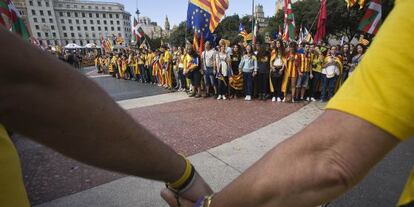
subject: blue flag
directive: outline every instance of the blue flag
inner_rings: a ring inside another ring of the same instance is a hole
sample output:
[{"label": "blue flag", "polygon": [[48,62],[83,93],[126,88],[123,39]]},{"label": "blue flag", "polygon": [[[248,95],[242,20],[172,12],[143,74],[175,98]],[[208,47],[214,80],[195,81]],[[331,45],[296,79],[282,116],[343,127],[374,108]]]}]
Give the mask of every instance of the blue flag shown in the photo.
[{"label": "blue flag", "polygon": [[187,14],[187,29],[191,29],[204,37],[204,40],[211,40],[212,38],[211,32],[209,28],[210,22],[210,18],[211,16],[209,12],[203,9],[196,5],[191,1],[189,1],[188,9]]}]

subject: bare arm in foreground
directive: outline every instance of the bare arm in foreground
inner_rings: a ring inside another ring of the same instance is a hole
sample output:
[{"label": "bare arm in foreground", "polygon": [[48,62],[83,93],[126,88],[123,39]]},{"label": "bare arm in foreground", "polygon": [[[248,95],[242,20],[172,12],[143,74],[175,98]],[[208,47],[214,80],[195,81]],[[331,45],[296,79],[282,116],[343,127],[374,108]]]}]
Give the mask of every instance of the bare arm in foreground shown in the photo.
[{"label": "bare arm in foreground", "polygon": [[[0,122],[8,128],[31,138],[70,157],[95,166],[123,173],[166,182],[172,182],[176,180],[183,174],[185,167],[185,161],[174,151],[133,119],[122,109],[100,88],[93,82],[69,66],[31,46],[4,29],[0,26],[0,44],[3,48],[0,52],[1,61],[0,76]],[[193,193],[186,197],[193,199],[203,193],[210,192],[209,188],[202,179],[197,179],[195,186],[198,191],[192,188]]]},{"label": "bare arm in foreground", "polygon": [[[214,196],[210,207],[244,207],[287,206],[291,207],[302,206],[316,206],[322,203],[330,201],[343,193],[360,181],[367,172],[391,150],[398,144],[397,139],[375,126],[363,120],[339,111],[327,110],[324,114],[302,131],[281,143],[269,152],[227,187]],[[168,191],[163,190],[162,194],[170,205],[175,206]],[[188,201],[187,206],[193,206]]]}]

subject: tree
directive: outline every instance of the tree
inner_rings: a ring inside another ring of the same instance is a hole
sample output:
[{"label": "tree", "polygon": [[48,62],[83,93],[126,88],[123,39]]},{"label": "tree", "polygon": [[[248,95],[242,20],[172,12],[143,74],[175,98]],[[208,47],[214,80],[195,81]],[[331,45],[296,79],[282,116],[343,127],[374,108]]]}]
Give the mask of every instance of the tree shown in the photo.
[{"label": "tree", "polygon": [[188,30],[187,29],[185,20],[178,25],[178,27],[174,28],[170,34],[169,38],[166,41],[170,43],[171,45],[176,46],[184,46],[186,43],[186,39],[188,40],[192,40],[193,36],[193,33]]}]

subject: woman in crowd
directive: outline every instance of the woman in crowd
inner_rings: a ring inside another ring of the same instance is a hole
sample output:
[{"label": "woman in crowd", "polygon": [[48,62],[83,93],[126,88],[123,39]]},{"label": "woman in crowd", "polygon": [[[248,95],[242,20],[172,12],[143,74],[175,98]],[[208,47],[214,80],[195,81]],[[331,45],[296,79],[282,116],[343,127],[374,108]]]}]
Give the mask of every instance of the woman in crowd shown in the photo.
[{"label": "woman in crowd", "polygon": [[[239,73],[239,65],[241,60],[242,54],[238,44],[237,46],[237,44],[233,46],[232,52],[230,56],[231,60],[231,67],[233,75],[238,75]],[[236,94],[236,90],[231,87],[229,87],[229,92],[230,98],[234,98],[234,97]]]},{"label": "woman in crowd", "polygon": [[258,96],[259,100],[266,100],[268,89],[269,83],[270,63],[270,54],[268,50],[264,48],[259,44],[257,46],[257,61],[258,67],[257,80]]},{"label": "woman in crowd", "polygon": [[282,79],[284,73],[285,51],[284,45],[282,40],[278,39],[280,40],[273,41],[271,45],[272,53],[271,52],[270,66],[271,70],[270,71],[270,79],[271,77],[270,87],[271,91],[273,94],[272,102],[281,102],[283,96],[281,91]]},{"label": "woman in crowd", "polygon": [[294,41],[289,44],[289,51],[287,55],[286,54],[285,67],[285,71],[282,86],[282,92],[284,92],[284,97],[283,102],[287,102],[288,101],[287,96],[288,98],[289,91],[288,87],[290,87],[291,97],[290,95],[290,99],[292,102],[296,102],[294,101],[294,97],[296,90],[296,84],[298,72],[298,66],[297,45]]},{"label": "woman in crowd", "polygon": [[257,58],[253,54],[252,46],[247,44],[246,48],[245,55],[243,56],[239,65],[239,73],[243,73],[243,77],[245,94],[245,99],[246,101],[250,101],[253,99],[251,98],[253,91],[253,78],[257,73],[258,68],[257,63]]},{"label": "woman in crowd", "polygon": [[324,55],[323,55],[319,46],[315,46],[313,51],[313,55],[311,60],[312,68],[311,80],[310,91],[310,100],[315,102],[318,97],[319,97],[318,94],[321,83],[322,77],[322,66],[324,59]]},{"label": "woman in crowd", "polygon": [[199,57],[192,47],[188,47],[187,50],[187,54],[185,62],[184,70],[186,70],[188,78],[191,80],[191,84],[193,88],[193,90],[191,94],[190,93],[190,97],[200,98],[201,96],[201,80],[200,63],[200,59]]},{"label": "woman in crowd", "polygon": [[218,95],[217,100],[221,99],[226,100],[226,95],[228,91],[229,80],[229,76],[231,76],[232,69],[230,67],[231,63],[230,61],[230,57],[226,51],[226,46],[227,45],[223,44],[220,46],[220,50],[216,57],[217,71],[216,75],[218,82]]},{"label": "woman in crowd", "polygon": [[362,59],[364,55],[365,51],[365,46],[362,44],[358,44],[356,47],[356,54],[352,59],[350,66],[351,70],[350,68],[349,75],[351,75],[351,74],[355,69]]},{"label": "woman in crowd", "polygon": [[350,70],[351,66],[352,58],[350,50],[350,44],[344,44],[342,48],[342,52],[341,52],[343,68],[342,75],[342,82],[346,82],[345,81],[348,77]]},{"label": "woman in crowd", "polygon": [[[336,82],[341,73],[342,64],[340,59],[337,55],[337,47],[333,45],[330,49],[328,54],[324,61],[323,66],[322,75],[323,73],[322,84],[321,101],[326,102],[330,100],[333,96],[335,91],[336,86]],[[328,94],[325,93],[328,91]]]},{"label": "woman in crowd", "polygon": [[186,78],[184,74],[184,60],[186,55],[186,51],[181,47],[178,48],[179,52],[178,61],[178,80],[177,78],[178,86],[178,91],[186,91]]}]

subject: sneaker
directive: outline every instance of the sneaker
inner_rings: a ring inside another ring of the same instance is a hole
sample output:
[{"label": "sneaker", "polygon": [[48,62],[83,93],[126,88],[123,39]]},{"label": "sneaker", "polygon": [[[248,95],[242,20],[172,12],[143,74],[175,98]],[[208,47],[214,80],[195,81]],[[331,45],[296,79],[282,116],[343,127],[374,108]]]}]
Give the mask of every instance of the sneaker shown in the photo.
[{"label": "sneaker", "polygon": [[310,101],[311,100],[310,97],[306,97],[308,98],[305,100]]},{"label": "sneaker", "polygon": [[252,100],[250,95],[249,95],[245,97],[247,98],[246,99],[247,101],[251,101]]},{"label": "sneaker", "polygon": [[276,102],[276,97],[273,97],[272,100],[272,102]]},{"label": "sneaker", "polygon": [[316,99],[312,97],[311,100],[313,102],[317,101],[316,100]]},{"label": "sneaker", "polygon": [[222,98],[222,96],[220,95],[218,95],[217,100],[223,99]]},{"label": "sneaker", "polygon": [[295,99],[292,98],[292,103],[295,103]]},{"label": "sneaker", "polygon": [[246,100],[248,100],[248,95],[247,97],[246,95],[244,100],[248,101]]},{"label": "sneaker", "polygon": [[277,102],[281,102],[282,101],[280,97],[277,97]]},{"label": "sneaker", "polygon": [[282,102],[286,102],[287,101],[285,97]]},{"label": "sneaker", "polygon": [[227,99],[225,95],[223,95],[222,98],[224,100],[226,100]]},{"label": "sneaker", "polygon": [[197,98],[200,98],[201,96],[202,95],[198,94],[193,97]]}]

